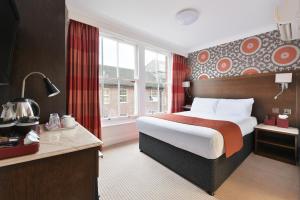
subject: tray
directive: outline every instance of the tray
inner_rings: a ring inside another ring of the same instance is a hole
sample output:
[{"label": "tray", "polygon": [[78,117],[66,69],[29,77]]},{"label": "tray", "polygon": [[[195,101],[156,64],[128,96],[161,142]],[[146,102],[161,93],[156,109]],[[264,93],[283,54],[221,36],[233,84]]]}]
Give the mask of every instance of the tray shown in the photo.
[{"label": "tray", "polygon": [[19,144],[13,147],[8,147],[0,148],[0,160],[3,159],[9,158],[26,155],[30,154],[34,154],[34,153],[38,152],[40,144],[38,143],[33,143],[28,145],[24,145],[23,140],[21,140]]}]

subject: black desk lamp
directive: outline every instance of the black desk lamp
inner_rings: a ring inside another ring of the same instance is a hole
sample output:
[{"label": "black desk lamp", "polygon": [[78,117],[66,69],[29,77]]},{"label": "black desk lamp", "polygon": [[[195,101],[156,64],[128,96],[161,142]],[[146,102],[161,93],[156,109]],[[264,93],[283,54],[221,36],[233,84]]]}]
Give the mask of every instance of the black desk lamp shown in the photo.
[{"label": "black desk lamp", "polygon": [[43,73],[37,72],[32,72],[30,73],[24,77],[22,85],[22,92],[21,97],[24,98],[25,91],[26,79],[32,75],[38,75],[42,76],[44,81],[46,90],[47,90],[48,96],[48,97],[52,97],[60,93],[60,92],[56,86],[52,83],[51,82]]}]

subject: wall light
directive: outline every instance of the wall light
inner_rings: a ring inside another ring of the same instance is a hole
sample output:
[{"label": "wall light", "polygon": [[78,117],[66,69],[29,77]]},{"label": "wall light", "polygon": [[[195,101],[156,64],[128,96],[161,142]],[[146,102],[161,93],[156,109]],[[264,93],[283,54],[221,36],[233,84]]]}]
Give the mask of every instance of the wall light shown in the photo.
[{"label": "wall light", "polygon": [[276,101],[277,99],[284,91],[284,90],[288,89],[288,83],[291,83],[292,81],[292,73],[278,73],[280,74],[276,74],[275,79],[275,83],[280,83],[281,85],[281,90],[274,98]]},{"label": "wall light", "polygon": [[190,90],[190,85],[191,87],[190,81],[186,81],[182,82],[182,87],[183,87],[185,91],[185,93],[189,99],[190,98],[192,97]]},{"label": "wall light", "polygon": [[39,72],[32,72],[30,73],[24,77],[22,85],[22,90],[21,97],[24,98],[26,82],[27,78],[33,75],[37,75],[42,76],[43,80],[44,80],[45,86],[48,96],[48,97],[52,97],[60,93],[59,89],[49,80],[50,79],[46,77],[43,73]]},{"label": "wall light", "polygon": [[185,88],[189,88],[190,86],[190,81],[185,81],[183,82],[182,83],[182,87]]}]

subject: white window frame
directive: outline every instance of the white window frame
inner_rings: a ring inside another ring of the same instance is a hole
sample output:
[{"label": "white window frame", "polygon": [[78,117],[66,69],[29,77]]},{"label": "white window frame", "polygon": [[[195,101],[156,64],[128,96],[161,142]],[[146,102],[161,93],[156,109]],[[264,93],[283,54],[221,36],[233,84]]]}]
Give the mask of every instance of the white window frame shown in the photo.
[{"label": "white window frame", "polygon": [[[151,113],[145,113],[146,115],[150,115],[164,113],[169,113],[171,109],[170,108],[170,102],[172,101],[168,100],[173,97],[171,97],[171,93],[169,92],[171,89],[171,80],[169,80],[171,76],[168,75],[171,73],[170,67],[171,69],[170,62],[171,57],[170,54],[166,54],[165,52],[160,51],[156,49],[150,48],[145,48],[145,53],[147,50],[156,54],[156,64],[158,67],[158,54],[160,54],[166,56],[166,70],[167,78],[166,82],[160,82],[160,80],[157,80],[157,82],[151,82],[158,85],[157,86],[156,90],[157,92],[157,101],[149,101],[152,102],[158,102],[158,108],[159,112]],[[159,85],[162,84],[166,85],[168,93],[167,95],[168,99],[167,103],[168,104],[168,108],[166,112],[162,111],[160,111],[160,103],[162,103],[160,100],[160,94],[159,96],[160,90]],[[144,68],[146,67],[144,61]],[[146,88],[145,86],[145,90],[146,92]],[[146,86],[146,81],[145,84]]]},{"label": "white window frame", "polygon": [[[117,78],[113,78],[109,79],[103,77],[103,72],[101,69],[100,73],[101,75],[100,82],[102,91],[103,91],[106,79],[107,80],[112,80],[117,81],[117,86],[118,84],[117,91],[118,112],[118,116],[105,118],[102,118],[102,120],[123,119],[121,118],[136,117],[138,112],[137,113],[136,105],[134,105],[134,114],[132,115],[125,116],[121,116],[120,108],[120,104],[127,103],[128,103],[128,90],[127,93],[127,102],[121,102],[120,99],[120,92],[121,86],[120,82],[123,81],[134,82],[134,93],[135,99],[134,97],[134,102],[136,102],[136,85],[136,80],[138,76],[137,55],[137,45],[129,41],[114,37],[115,36],[104,34],[102,34],[99,39],[100,39],[101,48],[100,53],[102,63],[99,63],[99,65],[102,69],[103,64],[103,38],[105,38],[113,40],[117,42],[117,56],[116,54],[117,60],[117,67],[116,65],[117,71]],[[130,45],[131,45],[135,48],[134,57],[135,55],[134,61],[135,59],[134,73],[134,77],[132,80],[128,79],[124,79],[120,78],[119,73],[119,43],[124,43]],[[102,94],[101,98],[103,103],[101,103],[101,109],[104,105],[108,105],[104,103],[104,97]],[[101,112],[101,117],[103,114],[101,110]]]},{"label": "white window frame", "polygon": [[[153,51],[167,56],[167,65],[168,69],[167,73],[168,73],[167,77],[168,97],[167,101],[168,103],[168,110],[167,112],[171,112],[172,93],[171,89],[172,79],[172,67],[173,58],[172,60],[173,55],[168,51],[164,49],[151,45],[151,44],[140,41],[115,33],[108,31],[102,30],[100,38],[104,37],[122,42],[129,44],[134,45],[136,50],[135,55],[136,56],[135,61],[136,61],[135,66],[135,75],[134,82],[135,80],[134,102],[135,112],[136,112],[134,116],[130,116],[124,117],[122,116],[110,118],[102,118],[103,123],[108,125],[112,123],[115,124],[123,123],[134,119],[139,116],[142,116],[146,114],[145,109],[145,105],[148,100],[147,97],[145,87],[145,50]],[[100,80],[101,84],[101,87],[103,87],[102,80]],[[102,49],[99,51],[103,52]]]}]

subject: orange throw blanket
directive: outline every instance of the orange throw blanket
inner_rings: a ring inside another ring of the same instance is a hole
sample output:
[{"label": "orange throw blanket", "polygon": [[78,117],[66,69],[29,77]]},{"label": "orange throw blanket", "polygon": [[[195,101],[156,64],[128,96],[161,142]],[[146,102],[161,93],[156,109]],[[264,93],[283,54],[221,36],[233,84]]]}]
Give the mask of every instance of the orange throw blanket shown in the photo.
[{"label": "orange throw blanket", "polygon": [[219,120],[213,120],[200,118],[185,116],[173,114],[163,114],[165,115],[161,115],[153,116],[156,118],[179,123],[192,125],[210,128],[216,130],[222,134],[224,141],[225,153],[227,159],[229,157],[240,150],[243,146],[243,139],[241,131],[239,126],[236,124],[232,122]]}]

